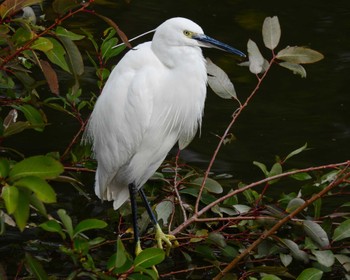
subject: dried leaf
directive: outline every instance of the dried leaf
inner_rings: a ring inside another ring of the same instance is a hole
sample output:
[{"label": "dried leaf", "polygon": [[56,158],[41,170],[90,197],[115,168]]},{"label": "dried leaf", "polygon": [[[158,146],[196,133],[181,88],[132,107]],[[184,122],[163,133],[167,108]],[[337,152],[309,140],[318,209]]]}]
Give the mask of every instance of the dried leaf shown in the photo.
[{"label": "dried leaf", "polygon": [[43,60],[40,60],[40,63],[42,70],[51,92],[57,95],[59,95],[59,86],[57,74],[48,62]]},{"label": "dried leaf", "polygon": [[255,42],[250,39],[249,40],[247,44],[247,45],[249,60],[249,68],[250,72],[255,73],[253,74],[258,74],[262,72],[264,68],[263,68],[265,60],[261,54]]},{"label": "dried leaf", "polygon": [[18,113],[16,109],[14,109],[10,110],[10,111],[5,118],[3,122],[3,126],[5,129],[5,130],[11,125],[16,122],[18,115]]},{"label": "dried leaf", "polygon": [[323,59],[324,57],[321,53],[311,49],[304,47],[300,47],[296,46],[290,47],[289,46],[279,51],[276,57],[281,60],[291,63],[299,64],[303,64],[314,63]]},{"label": "dried leaf", "polygon": [[262,29],[263,40],[266,47],[272,50],[276,48],[279,42],[281,35],[281,31],[279,21],[277,16],[273,16],[275,17],[267,17],[264,21]]},{"label": "dried leaf", "polygon": [[305,68],[299,64],[292,63],[288,62],[280,62],[279,65],[283,67],[292,71],[294,75],[295,74],[299,74],[302,78],[306,78],[307,74]]},{"label": "dried leaf", "polygon": [[102,19],[111,26],[117,31],[118,35],[123,42],[128,48],[132,48],[131,44],[130,44],[126,35],[125,34],[114,21],[100,14],[96,13],[94,14]]},{"label": "dried leaf", "polygon": [[207,63],[208,83],[210,87],[216,94],[222,98],[226,99],[237,98],[234,86],[227,75],[221,68],[216,65],[208,58],[206,58]]}]

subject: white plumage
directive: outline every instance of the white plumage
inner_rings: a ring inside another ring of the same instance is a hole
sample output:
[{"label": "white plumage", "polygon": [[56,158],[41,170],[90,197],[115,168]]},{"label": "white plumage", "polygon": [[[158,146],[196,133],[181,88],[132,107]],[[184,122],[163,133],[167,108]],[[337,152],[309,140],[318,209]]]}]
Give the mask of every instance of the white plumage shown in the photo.
[{"label": "white plumage", "polygon": [[141,44],[128,51],[118,64],[113,70],[100,96],[97,101],[89,122],[86,135],[93,141],[93,150],[98,163],[96,175],[95,190],[97,196],[104,200],[113,200],[115,209],[119,208],[129,197],[128,184],[133,183],[139,188],[150,178],[161,164],[172,147],[178,142],[180,149],[185,148],[193,138],[201,124],[206,92],[207,75],[205,62],[200,47],[215,47],[241,55],[242,53],[203,34],[201,27],[188,19],[180,18],[174,18],[166,21],[157,28],[152,41]]}]

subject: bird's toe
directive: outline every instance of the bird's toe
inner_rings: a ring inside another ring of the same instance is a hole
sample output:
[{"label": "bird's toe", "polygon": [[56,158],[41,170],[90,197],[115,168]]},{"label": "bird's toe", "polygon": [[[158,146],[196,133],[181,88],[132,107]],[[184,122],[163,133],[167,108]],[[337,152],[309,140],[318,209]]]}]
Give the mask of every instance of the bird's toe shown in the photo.
[{"label": "bird's toe", "polygon": [[174,248],[179,246],[179,244],[174,235],[165,234],[160,227],[158,223],[156,226],[156,231],[155,238],[157,242],[157,246],[162,249],[163,249],[163,242],[164,242],[166,249],[166,255],[169,255],[171,247],[172,248]]}]

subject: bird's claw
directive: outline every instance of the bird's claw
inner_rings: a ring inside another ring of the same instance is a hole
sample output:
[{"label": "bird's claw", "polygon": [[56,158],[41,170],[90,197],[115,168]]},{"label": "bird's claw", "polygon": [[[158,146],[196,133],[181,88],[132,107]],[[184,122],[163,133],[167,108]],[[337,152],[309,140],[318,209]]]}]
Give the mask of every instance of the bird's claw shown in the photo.
[{"label": "bird's claw", "polygon": [[165,234],[160,227],[158,223],[156,226],[155,240],[156,239],[158,248],[163,249],[163,242],[165,243],[166,251],[166,255],[168,256],[171,248],[178,247],[179,245],[179,244],[174,235]]}]

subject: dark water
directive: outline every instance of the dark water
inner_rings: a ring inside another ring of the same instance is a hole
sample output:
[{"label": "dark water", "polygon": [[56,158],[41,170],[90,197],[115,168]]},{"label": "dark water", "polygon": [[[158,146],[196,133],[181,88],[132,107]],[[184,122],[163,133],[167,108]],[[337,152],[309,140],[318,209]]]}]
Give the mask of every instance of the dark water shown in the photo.
[{"label": "dark water", "polygon": [[[273,0],[263,1],[259,0],[247,1],[158,1],[135,1],[123,2],[103,1],[97,9],[116,21],[129,38],[155,27],[168,18],[176,16],[188,17],[201,25],[206,34],[223,41],[245,52],[249,37],[258,44],[266,58],[270,57],[269,51],[264,49],[261,34],[262,22],[266,16],[278,15],[282,30],[282,38],[277,50],[289,45],[308,46],[324,54],[325,60],[312,65],[306,65],[307,78],[303,79],[282,68],[276,66],[269,74],[257,95],[235,124],[232,131],[237,140],[221,150],[214,168],[216,172],[233,174],[236,178],[248,180],[259,172],[252,164],[253,160],[269,163],[273,161],[275,155],[285,155],[307,142],[310,150],[290,161],[293,166],[310,166],[343,161],[350,158],[350,93],[348,82],[350,75],[350,1],[281,1]],[[221,135],[229,122],[230,117],[236,106],[233,102],[221,99],[209,91],[206,106],[201,137],[196,139],[181,155],[185,160],[205,168],[218,142],[216,135]],[[246,68],[238,67],[232,57],[216,50],[204,50],[205,54],[226,71],[235,85],[239,97],[243,102],[257,82],[255,78]],[[140,39],[138,43],[146,39]]]}]

